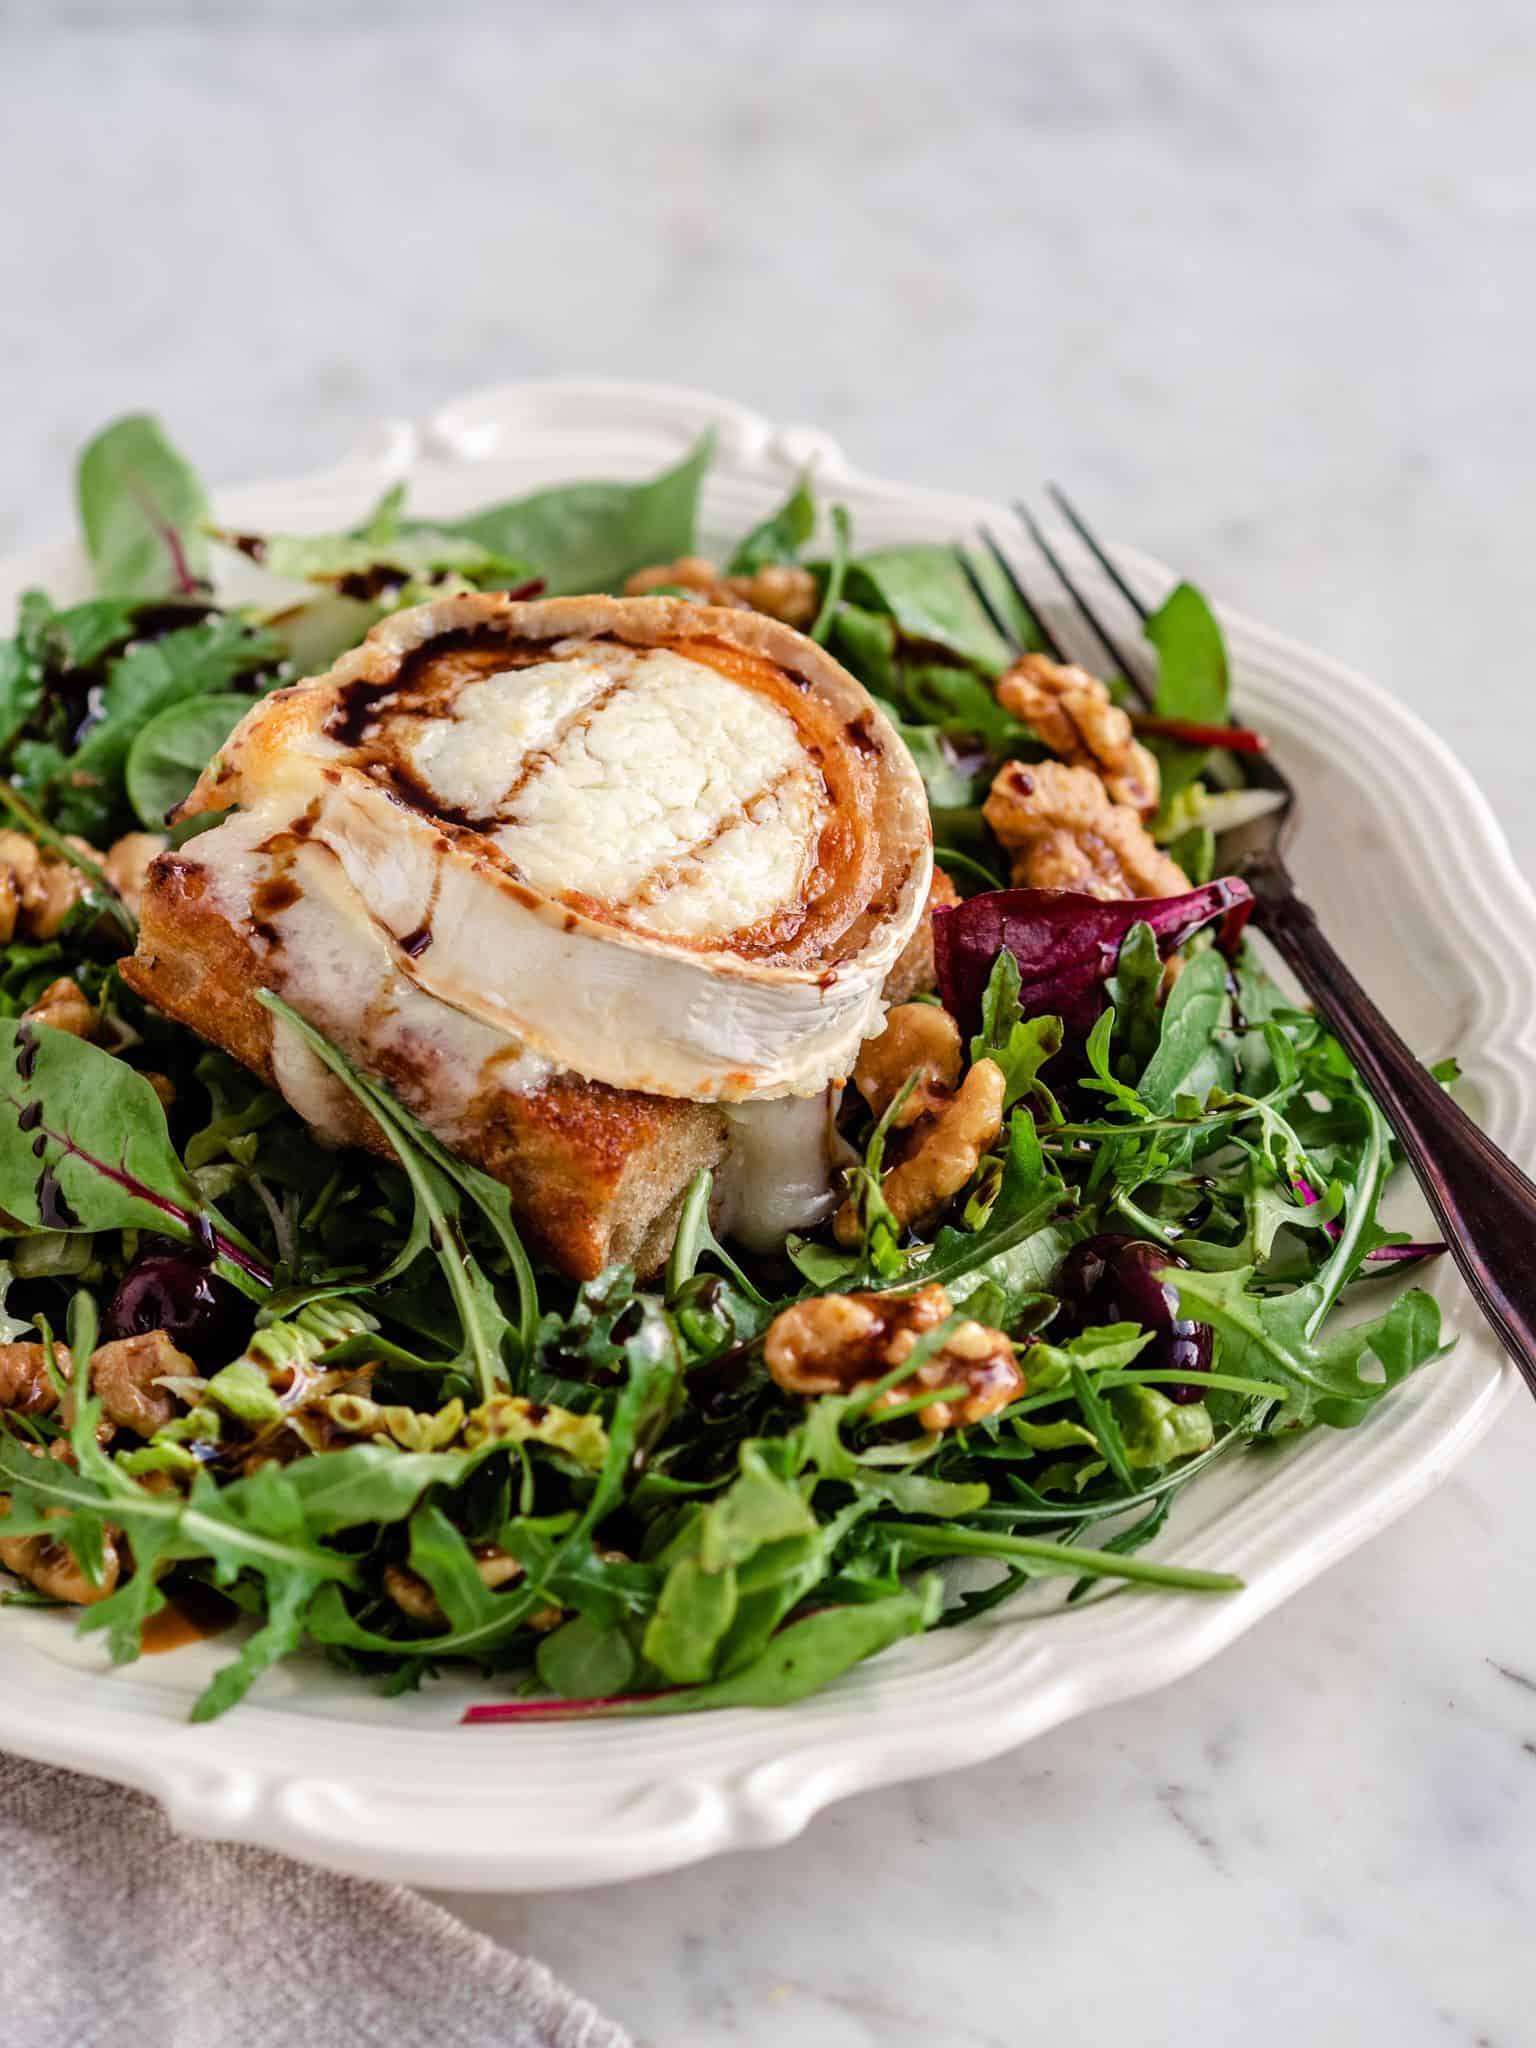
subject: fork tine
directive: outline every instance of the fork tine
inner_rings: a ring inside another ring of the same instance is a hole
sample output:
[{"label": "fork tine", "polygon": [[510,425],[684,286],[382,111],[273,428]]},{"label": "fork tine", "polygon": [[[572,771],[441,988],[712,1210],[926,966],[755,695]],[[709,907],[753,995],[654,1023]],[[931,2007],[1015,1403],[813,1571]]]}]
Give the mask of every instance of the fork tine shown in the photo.
[{"label": "fork tine", "polygon": [[955,558],[987,619],[1004,643],[1016,655],[1023,651],[1016,635],[1003,618],[964,547],[957,545],[954,549]]},{"label": "fork tine", "polygon": [[1014,509],[1034,542],[1073,601],[1079,613],[1121,675],[1145,706],[1151,707],[1152,697],[1136,665],[1118,643],[1085,597],[1026,505],[1016,500]]},{"label": "fork tine", "polygon": [[1053,483],[1046,486],[1047,493],[1065,517],[1119,592],[1142,621],[1150,617],[1150,609],[1130,585],[1122,573],[1060,487]]},{"label": "fork tine", "polygon": [[1044,608],[1028,592],[1017,570],[990,529],[983,526],[981,530],[984,543],[1017,600],[1031,621],[1048,652],[1059,662],[1067,659],[1061,643],[1050,627]]}]

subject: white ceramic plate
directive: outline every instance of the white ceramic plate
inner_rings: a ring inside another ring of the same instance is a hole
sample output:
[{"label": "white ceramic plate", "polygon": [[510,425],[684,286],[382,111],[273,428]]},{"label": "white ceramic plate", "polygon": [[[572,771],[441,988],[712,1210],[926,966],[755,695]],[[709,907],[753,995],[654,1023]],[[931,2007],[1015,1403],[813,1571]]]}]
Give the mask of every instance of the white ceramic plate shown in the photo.
[{"label": "white ceramic plate", "polygon": [[[1433,1279],[1460,1345],[1354,1433],[1319,1432],[1278,1455],[1234,1458],[1184,1495],[1159,1553],[1180,1563],[1239,1570],[1247,1588],[1231,1597],[1124,1594],[1044,1617],[1015,1602],[974,1625],[912,1641],[794,1709],[611,1723],[460,1728],[461,1708],[494,1689],[454,1676],[412,1698],[388,1701],[315,1659],[270,1674],[247,1704],[213,1726],[189,1727],[183,1717],[221,1651],[209,1644],[115,1672],[56,1615],[14,1608],[0,1615],[0,1745],[151,1791],[183,1831],[261,1844],[348,1871],[445,1887],[527,1889],[609,1882],[792,1836],[827,1803],[860,1789],[982,1761],[1080,1712],[1165,1684],[1197,1666],[1437,1484],[1490,1423],[1516,1381],[1445,1261]],[[1227,614],[1243,716],[1270,732],[1304,796],[1296,870],[1332,935],[1425,1056],[1460,1052],[1475,1109],[1517,1160],[1536,1157],[1536,909],[1484,801],[1443,745],[1385,694],[1329,662]],[[719,455],[706,492],[705,539],[729,540],[779,499],[803,464],[852,511],[860,545],[958,536],[982,517],[1010,530],[997,506],[876,481],[854,472],[823,434],[774,426],[727,401],[678,389],[592,381],[517,384],[458,401],[421,426],[389,422],[334,471],[219,495],[220,515],[239,527],[330,528],[353,522],[387,482],[409,475],[413,510],[449,514],[560,479],[648,473],[675,459],[711,423]],[[0,619],[29,582],[66,594],[84,589],[77,550],[38,550],[0,567]],[[1133,567],[1154,595],[1168,576],[1143,561]]]}]

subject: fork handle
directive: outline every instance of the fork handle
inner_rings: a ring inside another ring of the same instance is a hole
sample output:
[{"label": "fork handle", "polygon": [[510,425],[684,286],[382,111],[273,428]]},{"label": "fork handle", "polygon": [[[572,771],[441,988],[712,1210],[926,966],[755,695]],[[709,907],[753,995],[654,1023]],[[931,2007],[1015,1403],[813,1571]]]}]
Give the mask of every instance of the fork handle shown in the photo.
[{"label": "fork handle", "polygon": [[1405,1151],[1464,1279],[1532,1391],[1536,1395],[1536,1187],[1476,1125],[1425,1068],[1356,979],[1320,928],[1314,912],[1298,895],[1283,862],[1273,854],[1243,870],[1254,893],[1257,922],[1296,975],[1359,1070]]}]

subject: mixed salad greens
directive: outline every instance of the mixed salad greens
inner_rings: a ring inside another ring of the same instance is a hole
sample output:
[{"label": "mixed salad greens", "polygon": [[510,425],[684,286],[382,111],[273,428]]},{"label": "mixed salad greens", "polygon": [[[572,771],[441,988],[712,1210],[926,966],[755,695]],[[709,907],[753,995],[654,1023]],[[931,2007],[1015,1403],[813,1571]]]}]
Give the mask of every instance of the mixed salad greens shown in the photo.
[{"label": "mixed salad greens", "polygon": [[[1004,1133],[929,1241],[899,1229],[881,1193],[894,1112],[848,1123],[857,1243],[792,1238],[782,1259],[738,1259],[710,1230],[708,1175],[693,1185],[664,1277],[643,1287],[623,1268],[578,1287],[531,1268],[500,1185],[458,1159],[276,997],[269,998],[387,1133],[395,1163],[321,1148],[279,1095],[136,1000],[115,973],[134,919],[102,863],[120,834],[156,830],[257,694],[324,667],[386,612],[450,590],[613,590],[633,571],[691,555],[709,444],[644,484],[573,483],[448,522],[414,519],[397,489],[342,535],[233,534],[216,529],[204,489],[152,420],[110,426],[80,460],[80,523],[100,594],[62,607],[31,591],[0,654],[0,787],[13,847],[70,867],[72,902],[44,937],[17,920],[0,962],[0,1361],[42,1344],[47,1382],[0,1381],[0,1554],[64,1558],[116,1660],[136,1658],[155,1614],[201,1582],[252,1618],[194,1712],[213,1717],[303,1641],[396,1690],[462,1659],[500,1677],[489,1719],[554,1712],[657,1713],[796,1700],[904,1635],[961,1621],[1040,1577],[1060,1578],[1068,1601],[1119,1583],[1213,1593],[1238,1582],[1148,1555],[1181,1489],[1213,1462],[1314,1426],[1351,1427],[1442,1345],[1435,1301],[1417,1289],[1373,1305],[1374,1282],[1416,1254],[1377,1220],[1396,1153],[1383,1119],[1329,1032],[1283,995],[1239,934],[1246,891],[1210,876],[1222,801],[1208,747],[1158,739],[1164,799],[1155,829],[1197,887],[1169,904],[1063,898],[1049,916],[1018,917],[980,805],[1000,763],[1043,752],[992,689],[1012,656],[947,547],[857,549],[841,507],[823,556],[809,483],[740,543],[725,570],[808,567],[816,581],[814,632],[890,710],[928,785],[940,863],[964,900],[941,927],[939,992],[1007,1082]],[[885,1380],[806,1400],[785,1393],[763,1365],[764,1333],[789,1302],[831,1291],[889,1295],[937,1280],[954,1312]],[[916,1400],[880,1405],[963,1317],[1008,1333],[1024,1373],[1022,1395],[972,1426],[925,1432]],[[1229,721],[1226,653],[1209,607],[1185,584],[1150,621],[1164,720],[1220,728]],[[162,1328],[197,1366],[169,1387],[175,1414],[140,1433],[107,1425],[88,1364],[102,1341]],[[215,577],[233,550],[308,591],[256,606],[220,604]],[[66,975],[91,1007],[83,1037],[24,1015]],[[1039,643],[1012,593],[982,559],[974,566],[1023,645]],[[47,1574],[32,1573],[5,1597],[46,1605]]]}]

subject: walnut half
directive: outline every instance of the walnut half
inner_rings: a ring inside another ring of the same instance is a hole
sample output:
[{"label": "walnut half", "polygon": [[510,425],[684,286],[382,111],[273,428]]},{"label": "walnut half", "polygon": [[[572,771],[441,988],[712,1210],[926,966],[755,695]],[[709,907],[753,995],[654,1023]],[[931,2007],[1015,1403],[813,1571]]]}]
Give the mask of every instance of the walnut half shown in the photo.
[{"label": "walnut half", "polygon": [[[932,1283],[909,1294],[854,1293],[816,1297],[791,1305],[774,1319],[765,1338],[765,1364],[776,1383],[787,1392],[808,1397],[849,1394],[880,1379],[911,1356],[925,1334],[937,1328],[954,1310],[945,1288]],[[957,1397],[929,1402],[916,1413],[922,1429],[933,1434],[974,1423],[1006,1406],[1024,1391],[1025,1379],[1006,1333],[967,1318],[949,1332],[941,1347],[873,1402],[872,1409],[890,1408],[949,1386],[964,1390]]]},{"label": "walnut half", "polygon": [[27,1021],[43,1024],[85,1040],[95,1040],[99,1021],[98,1013],[73,978],[65,975],[50,983],[23,1013]]},{"label": "walnut half", "polygon": [[70,1605],[90,1606],[104,1600],[116,1587],[121,1568],[115,1531],[104,1534],[102,1579],[99,1584],[92,1583],[66,1545],[39,1534],[0,1539],[0,1565],[51,1598]]},{"label": "walnut half", "polygon": [[997,773],[984,807],[984,817],[1012,859],[1012,881],[1018,886],[1083,892],[1108,901],[1182,894],[1191,886],[1179,866],[1156,846],[1134,808],[1114,801],[1094,771],[1053,761],[1027,764],[1012,760]]},{"label": "walnut half", "polygon": [[[53,938],[85,891],[84,877],[72,864],[15,829],[0,829],[0,944],[7,944],[18,935],[36,941]],[[71,842],[88,854],[95,854],[82,840]]]},{"label": "walnut half", "polygon": [[[853,1079],[874,1115],[881,1116],[910,1076],[918,1082],[896,1118],[901,1156],[882,1177],[882,1195],[899,1225],[919,1227],[935,1219],[968,1181],[1001,1130],[1007,1087],[1002,1070],[990,1059],[977,1060],[957,1086],[962,1056],[959,1028],[952,1016],[937,1005],[912,1003],[888,1012],[885,1030],[862,1048]],[[840,1243],[857,1244],[860,1225],[852,1201],[844,1203],[833,1224]]]},{"label": "walnut half", "polygon": [[[404,1615],[418,1624],[440,1632],[448,1627],[448,1619],[426,1579],[409,1567],[393,1564],[386,1566],[383,1576],[384,1591]],[[473,1553],[476,1571],[486,1589],[496,1592],[519,1581],[525,1574],[520,1562],[493,1543],[475,1546]],[[547,1605],[530,1614],[525,1625],[542,1634],[556,1627],[565,1617],[561,1608]]]},{"label": "walnut half", "polygon": [[[157,1383],[164,1378],[195,1378],[197,1364],[175,1345],[163,1329],[104,1342],[91,1353],[89,1390],[100,1397],[105,1421],[147,1439],[174,1417],[182,1405],[170,1391]],[[20,1342],[0,1345],[0,1408],[27,1414],[49,1413],[58,1405],[56,1389],[46,1367],[45,1347],[40,1343]],[[54,1362],[61,1379],[72,1379],[72,1358],[66,1346],[54,1344]]]},{"label": "walnut half", "polygon": [[1135,739],[1130,719],[1111,699],[1106,684],[1076,665],[1057,662],[1039,653],[1023,655],[998,681],[995,693],[1003,707],[1032,729],[1043,745],[1071,766],[1089,769],[1101,779],[1112,800],[1148,818],[1158,809],[1161,777],[1155,757]]},{"label": "walnut half", "polygon": [[681,588],[694,592],[711,604],[754,609],[793,627],[803,628],[814,622],[819,604],[818,586],[812,572],[794,565],[769,564],[749,574],[724,574],[707,558],[687,556],[668,563],[649,566],[633,573],[624,584],[626,596],[646,595],[658,589]]}]

